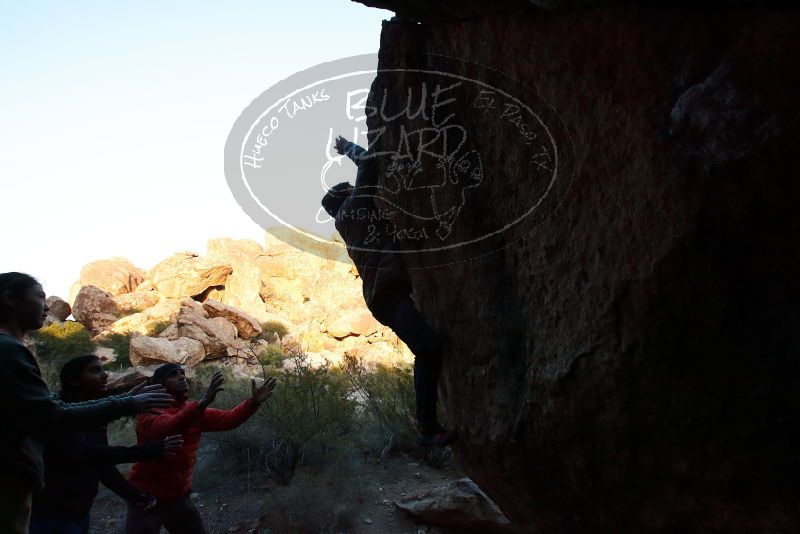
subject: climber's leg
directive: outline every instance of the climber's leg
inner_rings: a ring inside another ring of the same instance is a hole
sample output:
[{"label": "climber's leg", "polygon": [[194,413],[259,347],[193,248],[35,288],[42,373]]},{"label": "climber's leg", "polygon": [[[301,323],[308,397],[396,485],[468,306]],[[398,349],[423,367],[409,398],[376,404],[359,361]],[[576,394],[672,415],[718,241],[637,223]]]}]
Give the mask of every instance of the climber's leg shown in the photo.
[{"label": "climber's leg", "polygon": [[415,357],[414,366],[414,379],[417,408],[416,417],[422,429],[435,430],[438,425],[437,417],[438,382],[441,363],[441,346],[438,334],[432,329],[416,309],[411,299],[407,296],[396,302],[391,327],[398,336],[409,348]]},{"label": "climber's leg", "polygon": [[[444,432],[437,420],[437,393],[441,362],[441,343],[438,335],[415,308],[413,302],[407,294],[389,300],[375,312],[376,319],[393,330],[415,355],[414,380],[417,411],[416,415],[420,428],[421,434],[431,436]],[[452,436],[445,436],[444,441],[452,441]]]}]

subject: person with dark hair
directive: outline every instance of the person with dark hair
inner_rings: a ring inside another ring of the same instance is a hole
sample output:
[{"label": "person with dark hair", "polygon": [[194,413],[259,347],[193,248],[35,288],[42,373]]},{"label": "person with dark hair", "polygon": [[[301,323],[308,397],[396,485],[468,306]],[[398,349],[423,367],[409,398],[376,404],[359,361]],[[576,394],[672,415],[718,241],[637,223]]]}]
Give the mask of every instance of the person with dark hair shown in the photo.
[{"label": "person with dark hair", "polygon": [[76,403],[65,403],[52,394],[43,380],[37,361],[22,342],[26,332],[42,328],[48,309],[42,287],[31,275],[15,272],[0,273],[0,418],[3,422],[3,431],[0,437],[0,532],[12,534],[28,534],[33,493],[44,486],[44,470],[42,452],[44,439],[55,432],[70,430],[88,430],[121,417],[171,405],[171,397],[159,386],[138,387],[127,394]]},{"label": "person with dark hair", "polygon": [[[132,505],[146,509],[155,505],[155,498],[134,488],[117,469],[115,464],[149,460],[158,458],[166,454],[173,454],[183,443],[181,436],[170,436],[165,439],[135,446],[108,446],[106,426],[102,425],[90,431],[61,433],[47,440],[44,447],[45,485],[43,490],[34,496],[30,529],[30,534],[88,534],[91,508],[98,491],[98,481]],[[92,354],[69,359],[60,370],[61,391],[59,395],[60,399],[68,403],[92,400],[105,396],[108,376],[97,356]]]},{"label": "person with dark hair", "polygon": [[376,160],[367,150],[339,136],[334,143],[338,154],[346,155],[358,166],[355,187],[345,181],[329,189],[321,203],[326,212],[332,217],[362,280],[364,301],[376,320],[393,330],[415,355],[414,376],[417,421],[419,426],[419,443],[423,446],[447,446],[458,438],[455,432],[446,430],[438,423],[437,410],[438,381],[441,363],[441,343],[438,335],[417,310],[411,297],[412,287],[410,279],[394,251],[393,243],[385,233],[372,233],[362,219],[361,212],[376,212],[374,188],[379,184]]},{"label": "person with dark hair", "polygon": [[161,384],[174,398],[174,405],[157,413],[138,416],[136,425],[137,441],[141,443],[173,434],[182,434],[185,443],[174,456],[163,457],[155,461],[133,464],[129,480],[139,491],[154,495],[157,500],[155,507],[144,510],[129,503],[126,521],[126,534],[158,534],[163,526],[172,534],[203,534],[205,530],[201,517],[190,496],[192,476],[200,441],[201,433],[231,430],[238,427],[254,415],[260,405],[270,397],[276,385],[276,378],[271,378],[259,387],[251,379],[251,397],[230,410],[213,409],[209,407],[220,390],[224,379],[221,371],[216,371],[212,376],[209,386],[199,401],[189,401],[188,384],[184,369],[179,364],[167,363],[157,368],[151,379],[152,384]]}]

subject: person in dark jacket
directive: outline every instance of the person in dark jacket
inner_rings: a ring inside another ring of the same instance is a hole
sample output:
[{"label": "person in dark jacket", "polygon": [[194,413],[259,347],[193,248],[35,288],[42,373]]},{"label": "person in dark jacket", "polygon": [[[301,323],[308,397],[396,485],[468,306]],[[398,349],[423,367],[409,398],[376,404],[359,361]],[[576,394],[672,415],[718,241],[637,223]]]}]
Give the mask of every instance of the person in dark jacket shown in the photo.
[{"label": "person in dark jacket", "polygon": [[206,391],[200,400],[189,400],[187,380],[183,369],[179,364],[168,363],[156,368],[151,381],[156,384],[163,384],[166,390],[174,396],[174,405],[168,408],[137,417],[136,431],[138,443],[162,438],[167,435],[180,433],[184,439],[184,445],[174,455],[149,462],[141,462],[133,465],[128,479],[138,490],[156,496],[157,504],[147,511],[129,504],[125,530],[126,534],[159,534],[163,525],[170,534],[203,534],[205,530],[201,517],[190,496],[193,472],[202,433],[231,430],[246,422],[271,395],[277,382],[272,377],[259,386],[251,379],[251,396],[230,410],[221,410],[208,407],[222,388],[223,376],[220,370],[215,372]]},{"label": "person in dark jacket", "polygon": [[37,361],[22,341],[27,332],[41,328],[48,310],[42,286],[30,275],[16,272],[0,273],[0,418],[3,422],[0,444],[0,529],[3,534],[28,534],[33,493],[44,486],[44,470],[42,454],[43,440],[54,432],[69,430],[88,430],[121,417],[171,405],[172,399],[160,386],[139,388],[124,395],[118,395],[91,401],[67,404],[52,395],[42,377]]},{"label": "person in dark jacket", "polygon": [[[108,446],[106,425],[89,431],[61,433],[47,440],[44,449],[45,475],[45,488],[34,496],[30,530],[30,534],[88,534],[91,508],[98,491],[99,482],[130,503],[143,509],[155,506],[155,498],[134,488],[117,469],[115,464],[151,460],[173,452],[183,444],[181,436],[169,436],[164,439],[135,446]],[[61,391],[58,397],[65,402],[78,402],[105,397],[108,375],[97,356],[90,354],[70,359],[62,367],[60,373]]]},{"label": "person in dark jacket", "polygon": [[456,433],[441,428],[437,416],[437,393],[441,359],[441,346],[439,336],[416,309],[411,298],[412,288],[411,282],[396,253],[391,239],[383,232],[373,232],[364,219],[364,213],[376,213],[375,198],[378,181],[377,163],[369,151],[339,136],[334,143],[338,154],[347,155],[358,167],[355,186],[345,182],[336,185],[328,191],[322,200],[322,207],[332,217],[362,280],[364,300],[368,308],[379,322],[393,330],[415,355],[414,374],[416,413],[420,434],[419,443],[424,446],[447,446],[457,438]]}]

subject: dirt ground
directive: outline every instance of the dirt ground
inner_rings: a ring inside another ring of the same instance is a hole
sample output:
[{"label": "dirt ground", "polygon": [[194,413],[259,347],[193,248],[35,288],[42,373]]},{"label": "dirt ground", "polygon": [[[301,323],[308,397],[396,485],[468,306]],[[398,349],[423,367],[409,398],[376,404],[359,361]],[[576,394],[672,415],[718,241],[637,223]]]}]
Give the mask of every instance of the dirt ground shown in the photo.
[{"label": "dirt ground", "polygon": [[[420,525],[392,503],[403,497],[460,477],[458,469],[450,462],[444,468],[433,468],[414,458],[401,453],[381,462],[365,462],[355,475],[354,482],[359,489],[353,503],[355,511],[352,528],[340,530],[349,534],[450,534],[456,531]],[[195,483],[195,502],[200,511],[209,534],[236,532],[279,534],[281,530],[269,525],[262,518],[264,501],[269,491],[275,491],[269,484],[263,487],[245,487],[241,476],[216,476],[212,482]],[[122,500],[105,488],[101,489],[92,511],[92,534],[110,534],[123,532],[126,507]]]}]

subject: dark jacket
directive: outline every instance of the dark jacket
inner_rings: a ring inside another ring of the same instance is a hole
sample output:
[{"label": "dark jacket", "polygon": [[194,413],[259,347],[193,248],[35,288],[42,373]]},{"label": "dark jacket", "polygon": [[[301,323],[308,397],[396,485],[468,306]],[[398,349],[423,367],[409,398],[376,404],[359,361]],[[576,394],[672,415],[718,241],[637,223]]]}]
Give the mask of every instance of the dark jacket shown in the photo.
[{"label": "dark jacket", "polygon": [[164,456],[154,461],[133,464],[128,480],[140,491],[153,495],[161,503],[175,503],[190,493],[193,473],[202,433],[231,430],[238,427],[256,413],[257,405],[249,398],[230,410],[223,410],[207,407],[203,410],[197,401],[182,401],[169,408],[156,410],[152,413],[140,414],[137,418],[136,429],[137,439],[139,443],[162,439],[170,435],[182,434],[184,440],[183,446],[170,456]]},{"label": "dark jacket", "polygon": [[79,520],[89,512],[97,494],[99,482],[127,501],[133,503],[142,502],[149,497],[132,486],[116,468],[115,464],[155,459],[163,455],[163,440],[130,447],[108,445],[106,426],[87,432],[63,433],[46,441],[44,451],[46,481],[44,489],[34,496],[32,516],[60,519]]},{"label": "dark jacket", "polygon": [[393,295],[409,295],[412,290],[410,280],[396,253],[393,241],[386,230],[387,220],[370,220],[377,212],[374,198],[378,181],[377,161],[365,149],[349,141],[346,145],[345,153],[358,167],[355,188],[348,198],[344,200],[335,219],[335,227],[345,242],[348,253],[355,265],[363,282],[362,290],[367,307],[374,313]]},{"label": "dark jacket", "polygon": [[21,479],[33,489],[41,489],[44,484],[44,470],[42,452],[44,439],[55,432],[89,430],[122,416],[135,414],[135,400],[129,396],[113,396],[93,401],[67,404],[55,397],[42,379],[39,367],[31,352],[15,337],[4,333],[0,335],[0,444],[0,473]]}]

